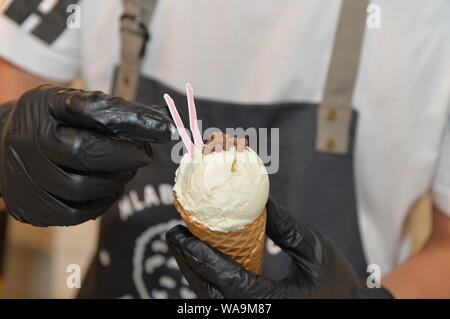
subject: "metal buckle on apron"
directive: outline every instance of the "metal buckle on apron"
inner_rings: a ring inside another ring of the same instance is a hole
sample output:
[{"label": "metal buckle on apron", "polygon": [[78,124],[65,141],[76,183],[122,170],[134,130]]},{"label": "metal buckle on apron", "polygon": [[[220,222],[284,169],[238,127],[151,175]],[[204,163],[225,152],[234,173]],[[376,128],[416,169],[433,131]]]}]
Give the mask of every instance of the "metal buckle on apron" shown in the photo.
[{"label": "metal buckle on apron", "polygon": [[141,32],[137,33],[133,30],[128,29],[124,28],[123,23],[121,29],[121,30],[125,30],[125,31],[140,35],[143,39],[142,47],[141,47],[140,51],[139,56],[142,57],[144,56],[146,52],[146,48],[147,44],[150,39],[150,34],[142,18],[138,16],[134,16],[127,14],[123,14],[120,19],[121,21],[125,20],[129,20],[136,24]]}]

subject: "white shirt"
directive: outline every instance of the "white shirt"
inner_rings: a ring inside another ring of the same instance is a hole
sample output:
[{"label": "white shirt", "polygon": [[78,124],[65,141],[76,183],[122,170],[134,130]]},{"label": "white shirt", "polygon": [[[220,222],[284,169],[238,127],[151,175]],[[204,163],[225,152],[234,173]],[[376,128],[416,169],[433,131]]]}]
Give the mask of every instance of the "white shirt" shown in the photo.
[{"label": "white shirt", "polygon": [[[367,29],[353,103],[359,114],[355,155],[355,170],[360,230],[367,261],[380,265],[383,274],[395,266],[408,251],[401,251],[406,237],[402,236],[403,224],[412,205],[424,193],[431,192],[436,205],[450,216],[450,133],[445,127],[449,125],[450,91],[450,0],[378,0],[373,2],[381,7],[381,29]],[[181,91],[189,81],[199,97],[238,103],[269,103],[288,101],[321,103],[341,1],[315,0],[214,0],[160,0],[150,27],[152,38],[147,48],[142,73]],[[31,33],[40,19],[33,15],[20,25],[4,15],[0,15],[0,56],[32,73],[51,80],[70,81],[79,73],[88,89],[110,91],[114,69],[119,59],[119,19],[122,8],[120,0],[81,0],[81,29],[67,29],[50,45]],[[45,13],[54,1],[43,0],[39,9]]]}]

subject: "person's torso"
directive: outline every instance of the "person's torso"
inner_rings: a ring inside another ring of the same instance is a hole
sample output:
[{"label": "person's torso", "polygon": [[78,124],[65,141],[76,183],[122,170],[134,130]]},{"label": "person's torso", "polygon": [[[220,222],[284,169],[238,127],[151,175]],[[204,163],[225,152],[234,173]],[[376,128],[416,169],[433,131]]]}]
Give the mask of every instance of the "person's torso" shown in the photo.
[{"label": "person's torso", "polygon": [[[429,187],[439,149],[440,125],[444,125],[450,94],[444,77],[450,66],[448,32],[450,25],[443,9],[450,6],[442,1],[435,1],[436,6],[422,7],[420,1],[375,1],[381,8],[381,28],[367,29],[353,103],[359,115],[355,153],[359,224],[366,256],[370,262],[380,264],[384,273],[398,261],[400,230],[410,204]],[[340,6],[339,1],[246,1],[166,1],[160,1],[150,27],[151,38],[142,67],[142,83],[148,83],[148,90],[142,89],[137,99],[144,103],[163,103],[162,96],[151,96],[153,82],[159,82],[178,92],[182,92],[185,83],[190,81],[200,98],[237,105],[285,103],[321,103]],[[145,298],[146,294],[164,297],[176,290],[187,297],[191,295],[185,285],[180,285],[176,273],[160,276],[157,269],[161,264],[174,264],[160,235],[180,220],[172,206],[172,184],[176,165],[170,161],[170,154],[157,150],[162,146],[157,146],[155,163],[139,172],[121,199],[108,214],[111,231],[102,233],[99,247],[106,241],[123,249],[124,255],[114,256],[102,249],[105,271],[116,262],[127,264],[124,276],[135,283],[136,292],[131,294]],[[85,4],[84,26],[88,31],[82,34],[82,75],[88,88],[110,91],[119,57],[119,18],[121,14],[121,0]],[[153,172],[163,167],[164,171],[155,180]],[[267,124],[284,126],[276,121]],[[215,126],[222,127],[218,117]],[[153,287],[154,291],[148,292],[146,286]],[[399,194],[399,184],[405,190]],[[239,118],[234,125],[239,127]],[[429,129],[432,122],[435,129]]]}]

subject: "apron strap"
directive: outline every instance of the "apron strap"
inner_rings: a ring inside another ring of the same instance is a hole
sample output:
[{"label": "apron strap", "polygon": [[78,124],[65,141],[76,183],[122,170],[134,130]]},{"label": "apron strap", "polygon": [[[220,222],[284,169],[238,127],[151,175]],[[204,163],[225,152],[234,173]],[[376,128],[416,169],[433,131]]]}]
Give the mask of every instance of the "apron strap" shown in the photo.
[{"label": "apron strap", "polygon": [[357,74],[360,55],[364,34],[366,18],[366,11],[369,0],[343,0],[335,38],[333,50],[327,78],[323,100],[319,107],[317,120],[316,143],[316,150],[320,152],[343,154],[348,152],[349,133],[352,111],[352,102],[353,92]]},{"label": "apron strap", "polygon": [[150,37],[147,28],[157,5],[157,0],[123,0],[123,5],[124,13],[121,18],[121,52],[120,61],[114,85],[113,94],[129,100],[134,100],[138,84],[141,64],[141,62],[145,54],[146,45]]}]

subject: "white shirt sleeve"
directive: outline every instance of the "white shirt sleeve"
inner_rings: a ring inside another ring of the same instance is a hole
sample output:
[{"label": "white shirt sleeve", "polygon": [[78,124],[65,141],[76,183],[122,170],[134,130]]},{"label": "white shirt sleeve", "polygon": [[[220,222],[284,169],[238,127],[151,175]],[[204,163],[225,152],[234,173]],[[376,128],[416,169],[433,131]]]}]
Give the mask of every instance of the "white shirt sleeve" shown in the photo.
[{"label": "white shirt sleeve", "polygon": [[30,73],[49,80],[60,82],[69,82],[75,78],[79,71],[81,45],[79,28],[68,28],[66,21],[71,12],[67,13],[67,1],[52,1],[44,0],[40,1],[14,0],[8,0],[0,9],[0,57]]},{"label": "white shirt sleeve", "polygon": [[447,126],[444,135],[441,153],[432,189],[432,192],[434,203],[440,210],[450,216],[450,113],[448,117]]}]

